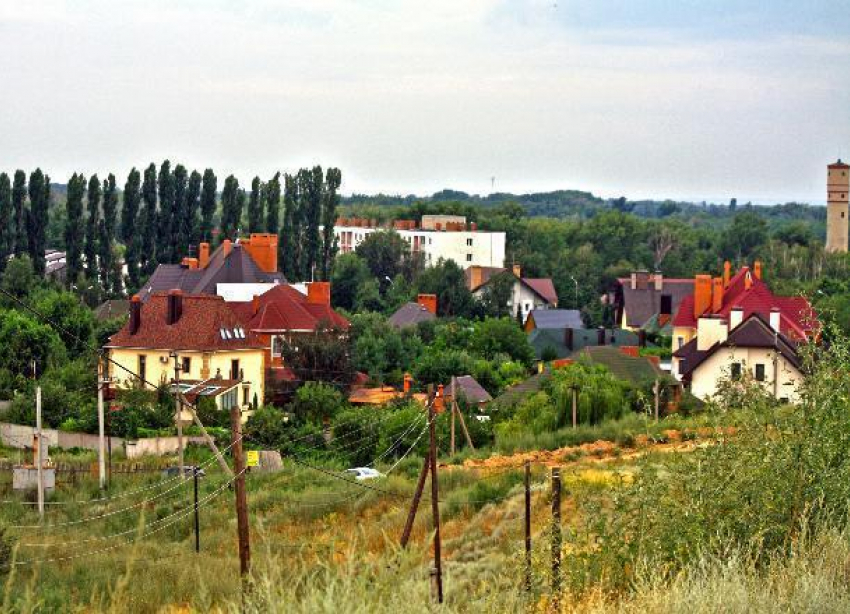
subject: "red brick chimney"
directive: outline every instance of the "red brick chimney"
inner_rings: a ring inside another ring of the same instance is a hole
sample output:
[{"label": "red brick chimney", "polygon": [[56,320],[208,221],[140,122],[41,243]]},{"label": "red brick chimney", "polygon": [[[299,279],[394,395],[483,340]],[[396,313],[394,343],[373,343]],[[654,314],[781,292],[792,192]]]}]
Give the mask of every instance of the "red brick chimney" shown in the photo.
[{"label": "red brick chimney", "polygon": [[754,275],[756,279],[761,280],[762,278],[762,264],[760,260],[756,260],[754,263]]},{"label": "red brick chimney", "polygon": [[198,266],[202,269],[206,268],[209,263],[210,249],[210,244],[207,242],[203,242],[199,244],[199,249]]},{"label": "red brick chimney", "polygon": [[253,295],[252,300],[252,311],[253,315],[257,315],[259,308],[259,295]]},{"label": "red brick chimney", "polygon": [[312,282],[307,284],[308,295],[307,296],[309,304],[322,304],[330,306],[331,289],[329,282]]},{"label": "red brick chimney", "polygon": [[437,296],[434,294],[419,294],[417,298],[417,303],[426,309],[431,313],[435,315],[437,314]]},{"label": "red brick chimney", "polygon": [[712,297],[712,279],[710,275],[698,275],[695,277],[694,292],[694,318],[698,319],[710,309]]},{"label": "red brick chimney", "polygon": [[228,257],[231,252],[232,248],[232,243],[230,239],[225,239],[222,244],[223,248],[223,255],[225,258]]}]

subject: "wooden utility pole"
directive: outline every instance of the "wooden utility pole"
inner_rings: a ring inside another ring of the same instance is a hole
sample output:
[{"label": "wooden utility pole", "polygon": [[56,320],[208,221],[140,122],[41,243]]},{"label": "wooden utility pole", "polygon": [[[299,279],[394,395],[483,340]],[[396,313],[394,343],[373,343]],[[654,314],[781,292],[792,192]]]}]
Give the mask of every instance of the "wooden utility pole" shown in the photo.
[{"label": "wooden utility pole", "polygon": [[552,469],[551,479],[552,481],[552,497],[551,508],[552,512],[551,563],[551,584],[552,602],[555,611],[558,611],[561,587],[561,574],[560,570],[561,562],[561,548],[562,544],[561,527],[561,488],[560,469],[556,467]]},{"label": "wooden utility pole", "polygon": [[530,477],[530,461],[525,461],[525,477],[524,481],[525,491],[525,516],[524,520],[525,538],[525,552],[526,574],[525,582],[526,586],[526,591],[531,591],[532,585],[532,549],[531,526],[531,500]]},{"label": "wooden utility pole", "polygon": [[102,358],[99,354],[97,368],[97,403],[98,425],[99,440],[98,451],[98,463],[99,485],[101,490],[105,489],[106,485],[106,471],[105,428],[104,403],[104,395],[103,388],[105,380],[104,375],[104,363]]},{"label": "wooden utility pole", "polygon": [[468,430],[462,413],[457,403],[454,403],[454,409],[456,413],[459,420],[466,439],[467,444],[474,453],[475,449]]},{"label": "wooden utility pole", "polygon": [[[406,548],[410,537],[418,508],[424,488],[426,478],[429,472],[431,455],[429,446],[429,451],[424,460],[419,476],[416,489],[401,538],[400,542],[401,548]],[[433,386],[428,386],[428,393],[427,410],[429,414],[430,421],[431,409],[434,401],[433,390]]]},{"label": "wooden utility pole", "polygon": [[233,444],[232,450],[234,462],[236,506],[239,548],[240,572],[243,583],[243,596],[250,569],[250,555],[249,530],[245,481],[245,465],[243,453],[241,419],[241,413],[239,407],[235,405],[231,408],[231,433]]},{"label": "wooden utility pole", "polygon": [[44,521],[44,497],[45,493],[43,464],[44,454],[43,455],[44,441],[42,427],[42,403],[41,386],[36,386],[36,419],[37,441],[36,459],[37,471],[37,496],[40,521]]},{"label": "wooden utility pole", "polygon": [[453,457],[456,451],[455,446],[455,416],[456,404],[454,403],[454,399],[452,399],[451,411],[450,422],[450,453]]},{"label": "wooden utility pole", "polygon": [[442,568],[441,563],[441,542],[439,508],[439,494],[437,468],[436,435],[436,416],[433,402],[428,406],[429,426],[429,444],[432,516],[435,533],[434,550],[434,568],[432,573],[435,583],[436,600],[439,604],[443,602]]},{"label": "wooden utility pole", "polygon": [[659,420],[659,416],[660,394],[660,383],[658,379],[656,379],[653,387],[654,397],[654,406],[655,418],[656,424]]},{"label": "wooden utility pole", "polygon": [[174,374],[175,396],[175,418],[177,434],[178,454],[178,471],[181,480],[185,479],[184,472],[184,451],[182,427],[182,408],[180,384],[180,378],[179,374],[180,370],[179,357],[176,351],[171,354],[174,360]]},{"label": "wooden utility pole", "polygon": [[193,469],[194,493],[194,521],[195,543],[196,554],[200,552],[200,526],[199,517],[198,494],[199,469],[195,466]]}]

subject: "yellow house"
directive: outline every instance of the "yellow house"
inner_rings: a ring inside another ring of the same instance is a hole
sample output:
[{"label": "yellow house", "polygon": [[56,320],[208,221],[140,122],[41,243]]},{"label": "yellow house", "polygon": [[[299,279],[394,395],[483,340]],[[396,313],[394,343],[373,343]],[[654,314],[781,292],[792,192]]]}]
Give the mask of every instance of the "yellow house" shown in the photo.
[{"label": "yellow house", "polygon": [[[122,329],[112,336],[104,348],[111,360],[108,364],[108,375],[117,389],[140,386],[151,389],[162,384],[172,384],[175,378],[175,363],[179,366],[180,389],[190,399],[206,396],[213,398],[220,409],[227,410],[236,404],[244,411],[250,410],[255,403],[263,404],[265,370],[263,346],[255,336],[243,328],[241,322],[220,296],[184,295],[177,289],[165,293],[154,293],[144,305],[137,295],[131,300],[129,320]],[[185,415],[181,419],[191,419]]]}]

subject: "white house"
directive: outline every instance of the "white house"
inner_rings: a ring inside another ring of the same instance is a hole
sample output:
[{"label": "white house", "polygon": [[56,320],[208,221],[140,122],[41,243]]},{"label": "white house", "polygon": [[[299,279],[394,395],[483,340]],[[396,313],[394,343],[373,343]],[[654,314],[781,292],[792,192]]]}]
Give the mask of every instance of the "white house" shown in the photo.
[{"label": "white house", "polygon": [[[475,266],[500,267],[504,265],[505,256],[506,236],[504,232],[479,231],[475,223],[467,224],[465,218],[460,216],[423,216],[421,226],[412,221],[398,220],[391,226],[409,245],[412,252],[422,254],[426,265],[436,264],[439,259],[452,260],[463,268]],[[334,230],[341,254],[351,252],[371,233],[390,228],[378,225],[375,220],[353,218],[349,219],[342,218],[337,220]]]},{"label": "white house", "polygon": [[514,265],[511,270],[499,267],[487,267],[473,266],[468,268],[465,272],[467,286],[477,299],[483,298],[489,284],[499,275],[504,274],[512,276],[514,280],[508,307],[512,315],[521,314],[524,322],[532,310],[545,310],[558,308],[558,297],[552,280],[548,278],[525,278],[521,276],[521,269],[519,265]]}]

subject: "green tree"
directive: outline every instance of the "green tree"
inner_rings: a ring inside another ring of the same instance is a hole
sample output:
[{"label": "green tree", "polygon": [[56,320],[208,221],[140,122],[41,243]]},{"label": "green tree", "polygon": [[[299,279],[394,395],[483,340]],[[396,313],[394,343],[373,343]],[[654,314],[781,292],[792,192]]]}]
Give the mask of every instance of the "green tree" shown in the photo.
[{"label": "green tree", "polygon": [[249,233],[258,233],[263,231],[264,225],[264,203],[263,186],[259,177],[255,176],[252,181],[250,194],[248,202],[248,229]]},{"label": "green tree", "polygon": [[472,350],[477,354],[486,358],[491,359],[501,354],[508,355],[511,359],[531,367],[535,357],[533,349],[530,345],[526,335],[512,318],[487,318],[484,320],[476,323],[470,342]]},{"label": "green tree", "polygon": [[222,206],[221,237],[231,239],[237,238],[237,231],[241,218],[241,206],[239,200],[239,184],[234,175],[230,175],[225,180],[224,187],[222,191]]},{"label": "green tree", "polygon": [[200,241],[199,214],[202,185],[202,176],[198,171],[193,170],[189,177],[186,195],[186,201],[185,214],[183,224],[183,232],[188,238],[189,244],[195,248]]},{"label": "green tree", "polygon": [[359,312],[380,312],[384,311],[384,303],[381,294],[379,285],[375,279],[370,278],[365,280],[357,289],[355,297],[355,310]]},{"label": "green tree", "polygon": [[201,216],[199,232],[200,241],[206,242],[210,242],[212,239],[213,217],[216,209],[217,191],[217,179],[213,170],[209,168],[204,171],[202,184],[201,201]]},{"label": "green tree", "polygon": [[0,173],[0,272],[1,274],[6,265],[8,259],[14,251],[14,236],[13,213],[11,193],[11,183],[8,174],[4,173]]},{"label": "green tree", "polygon": [[491,317],[502,318],[511,316],[512,295],[516,279],[511,273],[506,271],[492,276],[482,291],[481,304],[485,314]]},{"label": "green tree", "polygon": [[101,281],[104,291],[108,296],[121,294],[121,276],[120,264],[116,263],[114,254],[117,220],[118,197],[115,177],[111,172],[103,183],[103,218],[101,222],[102,230],[100,234],[100,246],[99,257]]},{"label": "green tree", "polygon": [[[9,260],[0,278],[0,286],[6,292],[22,300],[27,299],[33,291],[39,287],[42,281],[35,273],[30,259],[27,254],[19,257],[14,257]],[[17,303],[3,296],[0,299],[0,306],[12,308],[18,307]]]},{"label": "green tree", "polygon": [[79,297],[72,293],[63,291],[45,290],[35,294],[32,298],[34,308],[48,320],[56,325],[55,329],[59,337],[67,349],[68,355],[76,357],[86,355],[91,349],[95,327],[95,321],[93,312],[80,302]]},{"label": "green tree", "polygon": [[331,328],[320,328],[313,334],[304,336],[298,339],[298,344],[284,344],[283,349],[283,357],[285,362],[297,375],[303,381],[324,381],[339,386],[345,386],[351,381],[353,374],[349,353],[349,347],[343,331]]},{"label": "green tree", "polygon": [[141,243],[140,262],[144,274],[149,275],[156,269],[158,255],[156,250],[158,221],[157,216],[157,172],[155,164],[151,163],[144,172],[144,178],[142,188],[142,198],[144,205],[140,218]]},{"label": "green tree", "polygon": [[316,166],[310,171],[305,170],[303,182],[304,188],[301,192],[304,229],[303,234],[303,247],[300,262],[302,279],[316,279],[317,274],[321,274],[319,258],[321,250],[321,242],[319,228],[321,221],[322,196],[324,180],[324,175],[321,166]]},{"label": "green tree", "polygon": [[164,160],[160,167],[157,187],[159,203],[159,210],[157,228],[157,258],[159,263],[175,263],[176,254],[174,240],[176,196],[176,182],[169,160]]},{"label": "green tree", "polygon": [[85,269],[87,278],[96,284],[98,280],[98,268],[97,264],[98,244],[98,222],[100,214],[101,188],[100,182],[96,174],[90,177],[88,185],[87,196],[87,211],[88,215],[86,225],[84,250],[85,262]]},{"label": "green tree", "polygon": [[330,421],[344,406],[344,400],[343,396],[336,387],[323,382],[316,382],[308,381],[297,390],[290,407],[295,415],[301,419],[318,423],[324,423]]},{"label": "green tree", "polygon": [[381,231],[370,232],[355,249],[355,253],[362,258],[373,275],[382,285],[393,278],[403,270],[403,259],[407,249],[407,244],[396,231]]},{"label": "green tree", "polygon": [[139,171],[134,167],[130,172],[124,187],[121,223],[121,239],[126,247],[125,258],[128,274],[128,291],[133,292],[137,291],[141,283],[139,265],[140,254],[139,221],[139,209],[141,197],[141,177]]},{"label": "green tree", "polygon": [[269,180],[264,191],[266,215],[266,232],[272,234],[278,234],[280,226],[280,201],[281,195],[280,174],[278,171],[271,180]]},{"label": "green tree", "polygon": [[69,286],[74,283],[82,270],[82,259],[84,228],[83,221],[83,199],[85,191],[85,178],[75,172],[70,179],[67,186],[65,239],[66,253],[66,281]]},{"label": "green tree", "polygon": [[355,253],[341,254],[335,261],[331,278],[331,301],[334,306],[350,311],[354,310],[358,290],[365,282],[371,278],[371,274],[365,262]]},{"label": "green tree", "polygon": [[33,377],[32,365],[34,362],[39,375],[52,365],[61,363],[65,358],[64,349],[60,340],[56,334],[48,325],[42,324],[16,310],[8,310],[0,313],[0,364],[13,374],[25,377]]},{"label": "green tree", "polygon": [[720,247],[721,255],[727,259],[736,259],[740,261],[746,261],[762,246],[766,243],[768,237],[767,222],[754,211],[743,211],[736,214],[729,228],[723,235]]},{"label": "green tree", "polygon": [[329,168],[326,173],[323,195],[322,220],[322,252],[320,260],[321,264],[321,279],[329,280],[332,266],[338,250],[338,244],[334,231],[337,209],[339,202],[339,196],[338,191],[341,184],[341,171],[337,168]]},{"label": "green tree", "polygon": [[420,293],[437,294],[437,305],[438,315],[445,316],[459,316],[468,317],[474,314],[476,309],[475,300],[467,287],[463,270],[452,260],[439,259],[435,266],[425,269],[419,276],[417,283]]},{"label": "green tree", "polygon": [[25,204],[27,192],[26,187],[26,175],[23,170],[18,169],[15,173],[12,188],[12,204],[14,219],[14,247],[13,252],[15,256],[21,256],[28,253],[28,241],[26,223],[26,209]]},{"label": "green tree", "polygon": [[172,175],[173,196],[172,237],[171,241],[173,248],[172,262],[177,263],[184,257],[189,256],[189,246],[191,242],[192,228],[187,200],[188,178],[188,170],[181,164],[177,164]]},{"label": "green tree", "polygon": [[298,226],[296,226],[297,210],[299,198],[298,191],[298,180],[287,173],[284,177],[284,208],[283,221],[279,243],[279,259],[284,276],[291,281],[296,281],[297,277],[296,268],[297,270],[296,247],[300,239],[298,235]]},{"label": "green tree", "polygon": [[30,208],[28,216],[29,236],[29,253],[35,272],[39,275],[45,275],[45,261],[46,231],[48,224],[50,193],[50,182],[49,177],[44,175],[40,169],[36,169],[30,176],[29,186]]}]

